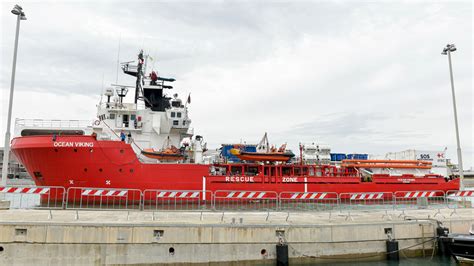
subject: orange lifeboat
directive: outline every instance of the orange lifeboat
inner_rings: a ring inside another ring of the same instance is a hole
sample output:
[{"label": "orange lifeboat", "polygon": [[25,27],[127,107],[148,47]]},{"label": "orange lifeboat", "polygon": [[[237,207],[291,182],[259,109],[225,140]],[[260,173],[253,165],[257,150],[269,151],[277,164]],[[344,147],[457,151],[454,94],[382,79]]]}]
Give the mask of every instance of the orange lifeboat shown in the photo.
[{"label": "orange lifeboat", "polygon": [[279,161],[281,162],[285,162],[289,160],[295,156],[291,151],[286,151],[286,144],[284,144],[278,149],[274,148],[276,147],[269,148],[268,137],[266,132],[263,138],[257,147],[257,151],[253,152],[245,151],[237,147],[230,150],[231,154],[237,157],[241,160],[252,161],[264,161],[275,162]]},{"label": "orange lifeboat", "polygon": [[156,159],[162,161],[179,161],[184,159],[184,155],[174,146],[170,146],[172,147],[163,150],[157,151],[153,149],[144,149],[141,153],[145,156],[149,158]]},{"label": "orange lifeboat", "polygon": [[158,151],[156,151],[153,149],[145,149],[141,151],[142,154],[147,157],[152,159],[156,159],[160,161],[165,161],[170,162],[183,160],[185,157],[181,150],[172,145],[169,136],[168,136],[167,140],[164,144],[162,149]]}]

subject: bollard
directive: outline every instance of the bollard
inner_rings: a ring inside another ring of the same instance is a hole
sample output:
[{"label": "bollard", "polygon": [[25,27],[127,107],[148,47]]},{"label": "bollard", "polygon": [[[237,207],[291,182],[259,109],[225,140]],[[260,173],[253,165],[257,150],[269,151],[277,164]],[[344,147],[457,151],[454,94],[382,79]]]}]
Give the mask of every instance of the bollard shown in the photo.
[{"label": "bollard", "polygon": [[398,261],[399,259],[399,248],[398,241],[397,241],[393,239],[389,239],[391,240],[386,240],[387,256],[387,260],[392,261]]},{"label": "bollard", "polygon": [[436,229],[438,251],[437,249],[438,255],[442,257],[451,256],[449,249],[449,243],[447,243],[451,240],[448,236],[449,232],[449,229],[445,227],[438,226]]},{"label": "bollard", "polygon": [[288,247],[288,245],[283,243],[281,243],[276,245],[277,261],[277,266],[289,266]]}]

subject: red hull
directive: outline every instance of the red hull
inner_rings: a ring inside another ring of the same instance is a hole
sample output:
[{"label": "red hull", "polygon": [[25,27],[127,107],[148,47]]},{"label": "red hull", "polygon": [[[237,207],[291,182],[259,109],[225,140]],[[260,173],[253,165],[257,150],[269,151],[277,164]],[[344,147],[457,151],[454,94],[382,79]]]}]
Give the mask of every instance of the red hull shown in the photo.
[{"label": "red hull", "polygon": [[209,165],[195,164],[148,164],[140,162],[129,144],[118,141],[97,141],[93,136],[58,136],[54,142],[52,136],[29,136],[12,139],[12,151],[19,160],[23,164],[38,186],[86,187],[99,188],[123,188],[144,190],[148,189],[165,190],[208,190],[212,191],[221,190],[247,191],[302,192],[308,191],[315,192],[334,192],[338,193],[359,192],[385,192],[427,190],[437,190],[446,191],[459,189],[459,179],[447,180],[438,176],[424,177],[408,177],[374,176],[371,182],[363,182],[358,176],[294,176],[290,177],[278,176],[271,177],[258,175],[252,177],[244,176],[210,176],[209,171]]}]

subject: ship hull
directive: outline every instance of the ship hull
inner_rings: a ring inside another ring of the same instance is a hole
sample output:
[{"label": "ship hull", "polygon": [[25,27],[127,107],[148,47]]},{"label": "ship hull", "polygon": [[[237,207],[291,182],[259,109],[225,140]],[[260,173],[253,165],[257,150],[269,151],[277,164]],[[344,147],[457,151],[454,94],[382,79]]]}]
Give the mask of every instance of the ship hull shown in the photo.
[{"label": "ship hull", "polygon": [[37,186],[59,186],[67,189],[72,187],[137,189],[141,191],[148,190],[205,190],[214,192],[220,190],[248,191],[299,192],[333,192],[337,193],[370,192],[421,191],[446,191],[459,189],[459,179],[449,180],[435,176],[418,178],[410,177],[374,176],[369,183],[358,177],[348,176],[335,177],[315,176],[272,177],[262,176],[222,176],[210,175],[210,166],[202,164],[172,163],[144,163],[140,161],[130,145],[120,141],[98,141],[92,136],[27,136],[12,139],[12,151],[18,159],[26,168]]}]

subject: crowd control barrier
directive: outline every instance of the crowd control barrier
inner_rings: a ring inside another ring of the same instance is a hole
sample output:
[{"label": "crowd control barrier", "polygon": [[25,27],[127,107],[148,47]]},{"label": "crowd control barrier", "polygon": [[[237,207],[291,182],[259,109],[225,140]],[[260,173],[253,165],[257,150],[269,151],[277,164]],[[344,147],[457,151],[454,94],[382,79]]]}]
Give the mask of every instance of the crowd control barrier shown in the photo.
[{"label": "crowd control barrier", "polygon": [[445,207],[445,193],[442,191],[398,191],[394,193],[395,201],[395,205],[397,209],[428,209],[426,208],[435,209],[439,209]]},{"label": "crowd control barrier", "polygon": [[70,187],[67,191],[66,204],[66,209],[90,209],[113,210],[140,210],[142,197],[141,191],[137,189],[101,188]]},{"label": "crowd control barrier", "polygon": [[338,194],[334,192],[281,192],[279,195],[279,209],[286,211],[294,211],[292,210],[301,211],[310,211],[314,210],[318,211],[331,210],[336,209],[338,205]]},{"label": "crowd control barrier", "polygon": [[33,187],[25,186],[7,186],[5,187],[0,187],[0,194],[3,194],[5,200],[10,201],[10,208],[17,209],[64,209],[64,200],[65,190],[63,187],[49,186],[37,186]]},{"label": "crowd control barrier", "polygon": [[446,203],[449,209],[454,209],[454,211],[459,208],[473,208],[474,206],[474,191],[456,191],[453,190],[446,192]]},{"label": "crowd control barrier", "polygon": [[195,190],[145,190],[143,193],[143,210],[149,211],[166,210],[185,210],[189,211],[194,210],[212,210],[212,196],[213,196],[211,191]]},{"label": "crowd control barrier", "polygon": [[390,192],[359,192],[355,193],[339,193],[339,206],[341,210],[369,209],[372,210],[377,209],[382,210],[393,209],[393,194]]},{"label": "crowd control barrier", "polygon": [[218,190],[214,192],[214,208],[217,210],[276,210],[278,209],[278,193],[271,191],[238,191]]}]

